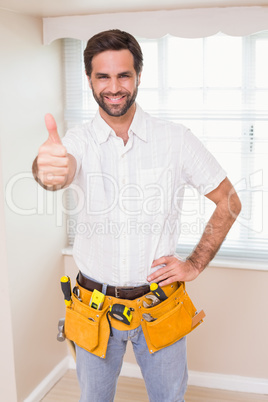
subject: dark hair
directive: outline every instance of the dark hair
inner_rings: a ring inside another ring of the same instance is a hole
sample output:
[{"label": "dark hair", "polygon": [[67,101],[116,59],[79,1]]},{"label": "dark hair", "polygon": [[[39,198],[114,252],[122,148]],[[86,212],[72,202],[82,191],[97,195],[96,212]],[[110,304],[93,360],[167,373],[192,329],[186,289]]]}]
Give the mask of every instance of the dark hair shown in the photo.
[{"label": "dark hair", "polygon": [[139,44],[135,38],[130,34],[126,32],[116,29],[104,31],[97,34],[92,37],[88,40],[87,45],[84,51],[84,61],[86,73],[89,78],[92,72],[92,60],[94,56],[102,52],[109,50],[117,50],[128,49],[132,53],[134,60],[134,68],[137,74],[137,75],[141,72],[143,64],[143,57],[141,49]]}]

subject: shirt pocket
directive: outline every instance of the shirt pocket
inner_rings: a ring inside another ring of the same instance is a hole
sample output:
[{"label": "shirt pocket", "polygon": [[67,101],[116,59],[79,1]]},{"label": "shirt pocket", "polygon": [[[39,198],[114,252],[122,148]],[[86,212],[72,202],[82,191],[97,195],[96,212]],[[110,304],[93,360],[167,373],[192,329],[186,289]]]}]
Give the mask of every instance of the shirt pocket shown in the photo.
[{"label": "shirt pocket", "polygon": [[155,168],[143,169],[141,169],[139,181],[142,188],[147,190],[154,187],[154,186],[161,185],[163,177],[164,172],[163,168],[159,167]]},{"label": "shirt pocket", "polygon": [[140,173],[140,178],[139,183],[143,196],[143,209],[147,216],[156,215],[163,212],[164,203],[165,195],[165,180],[164,176],[165,176],[163,168],[159,167],[158,168],[142,169]]}]

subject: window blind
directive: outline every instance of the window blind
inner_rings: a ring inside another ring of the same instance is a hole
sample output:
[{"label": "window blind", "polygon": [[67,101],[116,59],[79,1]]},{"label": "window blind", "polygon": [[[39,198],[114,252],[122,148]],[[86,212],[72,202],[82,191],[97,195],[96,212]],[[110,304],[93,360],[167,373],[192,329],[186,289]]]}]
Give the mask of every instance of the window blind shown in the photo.
[{"label": "window blind", "polygon": [[[259,33],[243,37],[235,37],[219,34],[210,37],[190,39],[180,38],[169,35],[156,39],[137,38],[142,48],[144,56],[144,66],[137,101],[144,110],[155,116],[183,124],[191,129],[212,153],[224,168],[242,200],[242,211],[237,221],[229,233],[219,252],[220,256],[264,259],[268,257],[268,213],[265,207],[268,203],[268,78],[268,61],[265,57],[268,53],[268,31]],[[66,129],[85,122],[94,117],[97,107],[84,73],[83,52],[86,42],[74,39],[64,39],[65,91],[65,113]],[[182,231],[178,243],[178,253],[188,254],[200,237],[215,205],[199,195],[192,188],[186,189],[182,218]],[[75,215],[71,214],[68,227],[69,243],[73,243],[75,231]],[[75,211],[76,200],[74,192],[70,191],[68,199],[71,210]]]}]

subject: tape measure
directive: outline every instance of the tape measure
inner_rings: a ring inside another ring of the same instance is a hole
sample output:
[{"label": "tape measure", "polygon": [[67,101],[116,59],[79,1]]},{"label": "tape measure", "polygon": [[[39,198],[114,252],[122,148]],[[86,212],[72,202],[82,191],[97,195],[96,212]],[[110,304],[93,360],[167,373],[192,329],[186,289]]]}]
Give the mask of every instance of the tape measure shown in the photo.
[{"label": "tape measure", "polygon": [[134,309],[126,307],[126,306],[119,304],[114,304],[114,305],[110,307],[109,314],[114,318],[128,325],[130,325],[131,322],[133,317],[131,311],[135,310]]}]

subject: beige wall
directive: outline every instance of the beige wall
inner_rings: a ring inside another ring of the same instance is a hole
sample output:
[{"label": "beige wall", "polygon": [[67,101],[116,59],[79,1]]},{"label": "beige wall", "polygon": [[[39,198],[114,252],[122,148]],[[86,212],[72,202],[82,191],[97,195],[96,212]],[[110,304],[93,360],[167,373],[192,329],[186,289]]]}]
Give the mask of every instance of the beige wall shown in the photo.
[{"label": "beige wall", "polygon": [[[0,10],[0,47],[1,51],[0,74],[0,86],[1,90],[0,103],[1,117],[0,121],[1,159],[2,168],[1,177],[4,188],[0,186],[0,196],[3,200],[3,189],[10,199],[5,203],[4,216],[5,222],[1,221],[0,229],[7,261],[3,264],[1,255],[1,289],[4,285],[6,298],[1,308],[6,310],[5,330],[9,332],[9,343],[5,344],[7,336],[0,330],[0,344],[5,345],[10,356],[8,363],[12,363],[12,355],[14,351],[14,362],[13,367],[16,377],[17,401],[23,401],[63,358],[66,354],[66,349],[56,341],[58,319],[63,315],[64,309],[59,282],[63,269],[63,259],[60,252],[65,243],[65,230],[64,225],[57,226],[55,222],[55,201],[52,194],[47,195],[42,189],[38,196],[44,197],[44,212],[28,214],[26,210],[37,207],[37,185],[33,180],[24,176],[31,172],[31,165],[39,147],[46,137],[44,122],[44,113],[52,112],[60,124],[62,122],[61,43],[57,41],[48,47],[42,46],[42,20]],[[8,396],[1,394],[1,400],[9,401]],[[1,353],[1,364],[7,368],[5,361]],[[15,212],[15,205],[21,210]],[[10,323],[11,321],[13,332],[11,332]],[[49,207],[51,212],[46,214]]]},{"label": "beige wall", "polygon": [[[267,289],[268,277],[268,272],[263,271],[229,268],[208,267],[195,281],[186,284],[186,288],[197,309],[204,308],[206,315],[204,323],[187,336],[189,370],[201,372],[257,378],[268,378],[267,370],[268,352],[267,344],[268,322],[267,317],[268,295]],[[75,264],[71,256],[64,256],[66,273],[74,278],[77,271]],[[136,363],[132,348],[128,347],[124,361],[131,363]]]},{"label": "beige wall", "polygon": [[[0,364],[0,394],[6,402],[14,402],[16,399],[16,383],[15,378],[14,355],[13,341],[11,317],[10,297],[7,265],[6,244],[6,237],[4,211],[4,200],[2,188],[3,188],[2,177],[2,164],[0,159],[0,220],[1,224],[0,233],[0,282],[1,286],[0,299],[1,306],[4,306],[0,310],[0,321],[1,325],[0,340],[0,355],[2,364]],[[0,148],[0,157],[1,155],[1,146]]]},{"label": "beige wall", "polygon": [[207,315],[203,324],[188,336],[188,348],[189,366],[191,370],[259,378],[268,378],[267,366],[268,356],[267,340],[268,326],[267,314],[268,298],[267,286],[268,280],[268,272],[262,271],[210,267],[194,281],[187,285],[188,292],[198,308],[204,308]]}]

